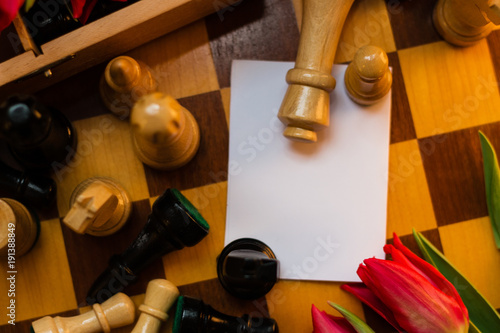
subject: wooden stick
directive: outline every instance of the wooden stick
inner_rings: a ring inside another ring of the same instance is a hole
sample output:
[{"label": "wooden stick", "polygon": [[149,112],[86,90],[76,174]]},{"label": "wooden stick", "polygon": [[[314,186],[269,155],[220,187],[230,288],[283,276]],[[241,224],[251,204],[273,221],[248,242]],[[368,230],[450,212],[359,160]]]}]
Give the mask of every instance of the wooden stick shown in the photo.
[{"label": "wooden stick", "polygon": [[286,80],[289,85],[278,114],[279,119],[287,126],[283,134],[294,141],[317,142],[317,131],[329,125],[329,93],[335,88],[336,82],[331,73],[337,47],[345,20],[354,0],[304,0],[302,28],[295,68],[287,72]]}]

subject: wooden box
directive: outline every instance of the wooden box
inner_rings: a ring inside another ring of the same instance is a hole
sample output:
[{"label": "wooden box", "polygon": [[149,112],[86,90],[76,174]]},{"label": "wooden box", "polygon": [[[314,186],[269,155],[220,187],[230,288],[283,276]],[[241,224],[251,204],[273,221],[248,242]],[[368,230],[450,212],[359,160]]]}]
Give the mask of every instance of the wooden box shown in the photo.
[{"label": "wooden box", "polygon": [[0,97],[4,98],[8,94],[18,92],[32,93],[62,80],[79,72],[110,59],[116,56],[221,9],[231,4],[232,0],[142,0],[64,35],[41,46],[43,54],[36,57],[33,51],[28,51],[0,63]]}]

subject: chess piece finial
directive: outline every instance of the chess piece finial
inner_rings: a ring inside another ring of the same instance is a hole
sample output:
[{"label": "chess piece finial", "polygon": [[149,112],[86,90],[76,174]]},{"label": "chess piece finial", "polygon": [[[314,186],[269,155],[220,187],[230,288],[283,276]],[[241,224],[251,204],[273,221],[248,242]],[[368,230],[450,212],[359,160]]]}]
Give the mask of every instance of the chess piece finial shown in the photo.
[{"label": "chess piece finial", "polygon": [[389,68],[389,63],[387,55],[384,50],[376,46],[368,45],[360,48],[356,53],[353,60],[349,65],[345,72],[344,81],[346,87],[346,91],[349,97],[355,102],[362,105],[370,105],[377,102],[389,92],[392,84],[392,74]]},{"label": "chess piece finial", "polygon": [[70,199],[70,210],[63,220],[64,223],[74,231],[81,234],[87,233],[96,236],[106,236],[114,233],[121,229],[130,217],[132,207],[131,202],[127,193],[123,187],[111,178],[101,177],[94,177],[86,180],[76,187]]},{"label": "chess piece finial", "polygon": [[345,20],[354,0],[303,0],[303,12],[302,27],[297,57],[294,68],[288,71],[285,79],[289,85],[278,114],[279,119],[286,125],[283,135],[289,139],[306,142],[316,142],[318,130],[329,126],[329,94],[335,88],[336,82],[331,73],[337,47]]},{"label": "chess piece finial", "polygon": [[135,306],[131,299],[126,295],[122,293],[118,293],[107,301],[101,304],[94,304],[91,311],[82,314],[77,316],[68,318],[58,317],[53,318],[48,316],[40,319],[32,323],[32,329],[34,333],[92,333],[103,332],[110,333],[111,329],[128,325],[133,323],[135,318]]},{"label": "chess piece finial", "polygon": [[122,290],[128,285],[137,281],[139,273],[147,266],[167,253],[196,245],[208,234],[209,225],[195,207],[177,189],[168,189],[154,202],[151,213],[145,226],[131,245],[121,254],[111,256],[108,268],[98,277],[91,287],[87,299],[87,303],[101,302],[117,292]]},{"label": "chess piece finial", "polygon": [[500,25],[500,10],[493,0],[439,0],[434,8],[433,17],[434,26],[441,36],[449,43],[458,46],[469,46],[474,44],[489,35],[496,25]]},{"label": "chess piece finial", "polygon": [[135,326],[131,333],[159,333],[160,325],[168,319],[167,313],[179,296],[179,291],[174,284],[164,279],[156,279],[149,282],[143,304],[138,309],[141,313]]},{"label": "chess piece finial", "polygon": [[0,196],[8,197],[39,207],[46,207],[50,206],[54,203],[57,189],[55,182],[50,178],[28,172],[23,172],[12,168],[0,161]]},{"label": "chess piece finial", "polygon": [[102,100],[107,108],[116,115],[124,118],[128,117],[134,104],[139,98],[156,90],[158,85],[148,67],[143,63],[128,56],[120,56],[110,61],[105,69],[104,73],[101,78],[100,85],[100,92]]},{"label": "chess piece finial", "polygon": [[193,333],[216,332],[235,332],[258,333],[278,333],[279,331],[277,323],[274,319],[262,317],[253,317],[247,314],[240,317],[231,316],[220,312],[214,309],[200,300],[185,296],[179,296],[177,304],[172,333]]},{"label": "chess piece finial", "polygon": [[163,170],[171,170],[182,166],[189,162],[194,156],[198,149],[200,141],[200,134],[198,125],[192,114],[178,103],[175,99],[167,95],[160,93],[154,93],[141,97],[133,107],[130,121],[132,126],[132,137],[136,153],[140,160],[153,168]]},{"label": "chess piece finial", "polygon": [[[25,254],[33,248],[39,236],[40,230],[40,224],[37,216],[20,203],[11,199],[4,198],[0,200],[0,256],[14,255],[19,257]],[[13,244],[14,248],[8,245]]]},{"label": "chess piece finial", "polygon": [[27,95],[15,95],[10,97],[0,105],[0,137],[3,137],[8,143],[11,151],[16,159],[26,168],[50,168],[54,162],[60,163],[64,163],[68,162],[71,153],[76,150],[76,134],[70,122],[63,114],[56,110],[45,106],[39,103],[34,97]]}]

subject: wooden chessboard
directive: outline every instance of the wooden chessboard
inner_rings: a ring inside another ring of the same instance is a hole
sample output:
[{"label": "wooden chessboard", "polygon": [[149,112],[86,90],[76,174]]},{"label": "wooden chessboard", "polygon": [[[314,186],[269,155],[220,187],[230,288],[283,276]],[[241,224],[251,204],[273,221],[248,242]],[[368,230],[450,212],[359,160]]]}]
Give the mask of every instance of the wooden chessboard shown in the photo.
[{"label": "wooden chessboard", "polygon": [[[253,302],[238,300],[224,291],[216,277],[216,258],[223,247],[227,196],[228,130],[231,59],[248,59],[293,61],[297,51],[301,11],[300,0],[253,0],[233,3],[226,9],[126,53],[148,64],[160,79],[160,91],[170,94],[194,114],[199,123],[202,135],[200,151],[188,165],[173,172],[159,172],[143,165],[133,153],[128,123],[111,114],[104,108],[98,93],[98,82],[105,63],[37,93],[41,101],[60,109],[69,117],[78,131],[79,147],[69,167],[53,176],[58,185],[57,206],[41,212],[41,236],[35,248],[17,261],[16,301],[17,309],[16,327],[7,324],[8,317],[0,315],[0,332],[26,332],[34,319],[48,315],[75,315],[85,310],[85,296],[93,281],[104,269],[110,256],[126,248],[146,222],[153,201],[168,187],[176,187],[198,207],[211,226],[209,236],[196,246],[166,255],[141,274],[139,282],[125,290],[140,305],[148,280],[165,277],[178,286],[182,294],[201,298],[218,310],[235,315],[246,313],[273,317],[278,321],[281,332],[311,332],[311,303],[334,314],[325,301],[330,300],[340,304],[362,317],[378,332],[394,332],[378,316],[340,288],[341,283],[294,281],[280,281],[266,297]],[[388,198],[387,241],[395,231],[411,249],[417,250],[411,234],[412,228],[423,232],[465,275],[496,308],[500,308],[500,293],[496,287],[500,278],[500,252],[495,248],[486,205],[478,129],[487,134],[500,154],[500,97],[498,83],[500,72],[500,31],[493,32],[488,38],[469,48],[456,48],[442,41],[433,27],[431,17],[435,0],[356,0],[345,25],[336,58],[337,63],[349,62],[358,48],[370,42],[387,50],[393,71],[392,112]],[[127,189],[133,200],[133,214],[129,223],[115,235],[103,238],[77,235],[62,224],[61,219],[68,210],[70,195],[77,184],[91,176],[112,176]],[[6,262],[0,264],[0,309],[4,312],[7,305]],[[112,332],[130,332],[130,326]],[[161,332],[170,332],[170,322]]]}]

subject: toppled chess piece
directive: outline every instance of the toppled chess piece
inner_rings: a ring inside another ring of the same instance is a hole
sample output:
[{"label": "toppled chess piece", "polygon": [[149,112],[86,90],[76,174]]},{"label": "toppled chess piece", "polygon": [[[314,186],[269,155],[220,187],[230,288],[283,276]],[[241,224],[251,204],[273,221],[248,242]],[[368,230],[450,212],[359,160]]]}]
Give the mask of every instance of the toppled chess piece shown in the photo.
[{"label": "toppled chess piece", "polygon": [[146,224],[136,239],[122,254],[112,256],[108,267],[97,279],[91,287],[87,297],[87,303],[101,302],[117,292],[122,290],[128,285],[137,281],[139,272],[153,262],[169,252],[196,245],[208,234],[209,225],[195,207],[177,189],[168,189],[154,202],[151,213]]},{"label": "toppled chess piece", "polygon": [[392,75],[388,65],[389,63],[387,55],[384,50],[376,46],[368,45],[360,48],[356,53],[353,60],[349,65],[345,72],[344,81],[348,96],[355,102],[362,105],[370,105],[375,103],[385,96],[391,88],[392,82]]},{"label": "toppled chess piece", "polygon": [[270,318],[254,317],[247,314],[240,317],[231,316],[217,311],[210,306],[205,304],[200,300],[185,296],[179,296],[177,304],[172,333],[195,333],[214,332],[237,333],[241,332],[252,333],[275,333],[279,332],[278,326],[275,320]]},{"label": "toppled chess piece", "polygon": [[36,174],[16,170],[1,162],[0,163],[0,197],[9,197],[19,201],[39,207],[47,207],[53,204],[56,194],[56,184],[51,178]]},{"label": "toppled chess piece", "polygon": [[48,316],[32,322],[32,333],[91,333],[104,332],[109,333],[111,329],[133,324],[135,317],[135,306],[131,299],[126,295],[122,293],[118,293],[107,301],[101,304],[94,304],[91,311],[82,314],[77,316],[68,318],[58,317],[53,318]]},{"label": "toppled chess piece", "polygon": [[141,313],[135,326],[131,333],[155,333],[159,332],[162,322],[165,322],[168,318],[167,313],[179,296],[179,292],[176,286],[170,282],[164,279],[156,279],[149,282],[146,292],[145,298],[143,303],[138,309]]},{"label": "toppled chess piece", "polygon": [[167,95],[160,93],[154,93],[142,97],[133,107],[130,121],[132,126],[132,138],[136,154],[141,161],[153,168],[163,170],[170,170],[181,167],[189,162],[195,155],[198,149],[200,141],[200,136],[198,124],[192,114],[178,103],[175,99]]},{"label": "toppled chess piece", "polygon": [[286,81],[289,85],[277,116],[286,126],[283,135],[293,141],[312,142],[317,142],[317,131],[329,126],[330,92],[336,87],[336,82],[331,73],[337,47],[345,20],[354,0],[303,0],[303,14],[299,47],[294,68],[287,72]]},{"label": "toppled chess piece", "polygon": [[132,206],[129,196],[123,187],[111,178],[99,177],[94,177],[86,180],[77,186],[70,199],[70,210],[62,221],[74,231],[81,234],[87,233],[96,236],[105,236],[110,235],[120,230],[130,217]]},{"label": "toppled chess piece", "polygon": [[239,298],[252,300],[265,296],[273,287],[278,280],[279,270],[279,263],[273,251],[264,243],[258,240],[249,238],[242,238],[229,243],[222,251],[217,260],[217,270],[218,278],[224,288],[232,295]]},{"label": "toppled chess piece", "polygon": [[35,213],[29,210],[23,204],[11,199],[4,198],[0,200],[0,256],[16,255],[14,256],[19,257],[30,251],[34,246],[39,237],[40,229],[39,219]]},{"label": "toppled chess piece", "polygon": [[458,46],[469,46],[478,42],[489,35],[496,25],[500,25],[500,10],[496,4],[491,1],[485,0],[439,0],[437,3],[433,13],[433,21],[437,31],[448,43]]},{"label": "toppled chess piece", "polygon": [[116,115],[124,119],[130,115],[130,112],[134,104],[139,98],[156,90],[158,85],[153,77],[151,72],[145,64],[128,56],[119,56],[109,62],[100,80],[100,94],[104,104],[108,109]]},{"label": "toppled chess piece", "polygon": [[0,105],[0,136],[6,140],[12,153],[19,163],[28,168],[49,168],[54,162],[63,163],[67,162],[70,158],[69,154],[75,151],[77,142],[76,137],[76,133],[68,119],[60,112],[55,109],[44,106],[37,101],[34,97],[26,95],[15,95],[10,97]]}]

